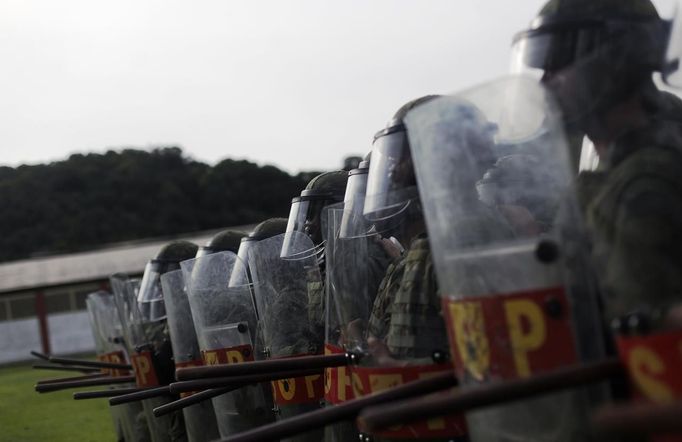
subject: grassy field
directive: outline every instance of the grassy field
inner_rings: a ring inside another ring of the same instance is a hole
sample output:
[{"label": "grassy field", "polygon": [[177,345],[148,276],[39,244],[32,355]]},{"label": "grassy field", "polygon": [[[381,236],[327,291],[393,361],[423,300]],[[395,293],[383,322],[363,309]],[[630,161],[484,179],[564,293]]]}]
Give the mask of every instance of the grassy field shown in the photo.
[{"label": "grassy field", "polygon": [[[115,437],[106,399],[76,401],[72,399],[73,390],[60,392],[39,394],[33,388],[36,380],[77,375],[76,373],[41,370],[33,370],[29,364],[0,367],[0,442],[65,441],[80,441],[85,442],[114,441]],[[93,387],[88,390],[102,388]]]}]

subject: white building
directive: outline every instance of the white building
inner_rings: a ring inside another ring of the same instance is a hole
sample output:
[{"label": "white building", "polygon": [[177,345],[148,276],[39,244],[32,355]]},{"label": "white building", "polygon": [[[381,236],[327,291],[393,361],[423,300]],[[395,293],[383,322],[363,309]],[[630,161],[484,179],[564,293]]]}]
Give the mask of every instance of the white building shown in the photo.
[{"label": "white building", "polygon": [[[34,258],[0,264],[0,363],[30,359],[29,350],[36,350],[51,354],[64,354],[94,351],[94,344],[85,308],[85,298],[89,293],[102,289],[109,290],[109,276],[115,273],[123,273],[133,276],[141,276],[146,264],[164,244],[173,239],[184,239],[203,246],[216,233],[223,229],[191,234],[180,237],[138,241],[111,245],[100,249],[91,251]],[[253,225],[230,228],[247,232],[252,231]]]}]

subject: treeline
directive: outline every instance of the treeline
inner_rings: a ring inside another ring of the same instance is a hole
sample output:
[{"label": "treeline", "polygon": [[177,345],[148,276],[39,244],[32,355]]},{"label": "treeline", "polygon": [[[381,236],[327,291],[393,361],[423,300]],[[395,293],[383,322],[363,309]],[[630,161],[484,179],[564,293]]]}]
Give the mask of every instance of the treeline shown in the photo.
[{"label": "treeline", "polygon": [[107,243],[183,233],[257,222],[272,216],[288,216],[291,198],[299,193],[315,173],[305,173],[293,176],[273,166],[260,166],[247,161],[224,160],[214,166],[188,159],[178,147],[158,148],[150,152],[138,150],[109,151],[104,154],[74,154],[66,160],[43,165],[20,166],[16,168],[0,167],[0,261],[16,260],[39,254],[69,252],[95,248]]}]

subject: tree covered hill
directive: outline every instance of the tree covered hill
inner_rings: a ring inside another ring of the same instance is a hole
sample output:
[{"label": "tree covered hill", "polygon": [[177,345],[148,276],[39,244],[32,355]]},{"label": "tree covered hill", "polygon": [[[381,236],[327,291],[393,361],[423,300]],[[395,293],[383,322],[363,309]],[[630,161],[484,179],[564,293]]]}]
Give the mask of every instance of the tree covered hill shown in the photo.
[{"label": "tree covered hill", "polygon": [[0,261],[22,259],[36,254],[66,252],[95,248],[107,243],[182,233],[259,222],[269,217],[288,215],[291,198],[298,195],[315,173],[304,173],[293,176],[272,166],[259,166],[251,162],[226,159],[213,166],[189,159],[178,147],[157,148],[151,152],[129,149],[102,154],[72,155],[66,160],[43,165],[20,166],[16,168],[0,167]]}]

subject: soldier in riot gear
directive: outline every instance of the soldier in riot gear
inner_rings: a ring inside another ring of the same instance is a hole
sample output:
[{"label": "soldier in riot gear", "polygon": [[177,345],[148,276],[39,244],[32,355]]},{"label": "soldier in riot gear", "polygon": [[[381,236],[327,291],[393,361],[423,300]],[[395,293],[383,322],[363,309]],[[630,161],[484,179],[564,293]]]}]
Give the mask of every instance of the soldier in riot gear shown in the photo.
[{"label": "soldier in riot gear", "polygon": [[609,318],[620,317],[638,309],[642,301],[655,292],[661,304],[671,305],[682,288],[682,278],[679,271],[682,255],[677,245],[682,211],[679,182],[670,177],[679,177],[682,170],[682,101],[673,95],[656,89],[652,73],[661,72],[665,78],[676,77],[676,63],[665,53],[670,41],[672,22],[662,19],[650,0],[602,1],[554,0],[545,5],[529,29],[515,37],[516,54],[519,65],[542,70],[542,82],[552,90],[563,112],[566,124],[581,131],[594,143],[599,159],[599,171],[592,173],[583,173],[578,182],[582,205],[596,241],[596,257],[601,264],[600,273]]},{"label": "soldier in riot gear", "polygon": [[[359,382],[360,395],[414,380],[431,373],[451,369],[446,363],[448,351],[447,333],[441,315],[436,283],[407,135],[403,120],[408,111],[437,97],[425,96],[405,104],[395,115],[386,128],[375,135],[363,211],[367,229],[367,260],[371,247],[380,247],[388,265],[380,283],[368,274],[367,286],[372,290],[366,293],[372,306],[370,314],[361,319],[366,323],[365,343],[360,345],[368,354],[359,367],[351,368]],[[464,418],[448,415],[434,427],[422,422],[376,435],[379,440],[388,440],[408,438],[423,440],[467,440]],[[357,319],[345,325],[351,329],[358,329]],[[347,330],[347,335],[356,334]]]},{"label": "soldier in riot gear", "polygon": [[[262,358],[262,347],[259,343],[256,311],[246,266],[237,253],[248,256],[249,245],[269,236],[285,232],[286,220],[272,219],[259,224],[253,232],[247,236],[240,232],[222,232],[212,239],[207,248],[199,251],[196,258],[181,263],[199,345],[205,365],[234,364]],[[264,385],[253,385],[235,390],[212,399],[221,437],[225,437],[266,424],[274,420],[271,397]]]},{"label": "soldier in riot gear", "polygon": [[[137,297],[141,320],[138,326],[142,342],[133,342],[136,353],[132,360],[139,362],[135,365],[147,367],[153,371],[153,376],[143,378],[147,380],[155,379],[156,385],[166,385],[173,381],[175,368],[173,358],[160,279],[163,274],[180,268],[180,262],[194,257],[197,252],[197,246],[187,241],[173,241],[163,247],[147,265],[142,279]],[[152,414],[152,409],[171,400],[171,398],[154,398],[144,400],[143,404],[154,442],[163,440],[180,441],[186,441],[187,437],[181,410],[165,416],[157,418]],[[143,387],[148,387],[154,385],[137,385]]]},{"label": "soldier in riot gear", "polygon": [[293,252],[289,244],[289,236],[285,236],[285,242],[283,246],[283,256],[293,256],[297,254],[315,254],[323,277],[318,281],[308,282],[308,316],[312,334],[315,338],[317,348],[321,350],[324,333],[324,256],[325,252],[323,234],[326,229],[326,220],[324,216],[324,208],[343,200],[349,174],[343,170],[323,173],[313,178],[299,196],[293,199],[287,226],[287,234],[294,232],[301,232],[306,234],[311,240],[314,246],[313,250]]},{"label": "soldier in riot gear", "polygon": [[[563,367],[602,358],[604,350],[596,296],[586,271],[585,236],[572,192],[566,140],[548,92],[530,78],[509,77],[433,101],[410,112],[405,118],[425,211],[443,305],[455,370],[462,388],[532,376]],[[472,440],[478,441],[563,441],[589,440],[588,410],[604,395],[600,387],[588,391],[572,390],[466,414]],[[560,206],[563,213],[560,220],[556,217]]]},{"label": "soldier in riot gear", "polygon": [[[324,287],[323,280],[325,244],[323,233],[326,221],[323,216],[323,208],[342,200],[347,178],[347,171],[321,173],[310,181],[299,197],[294,198],[285,233],[258,242],[250,249],[248,267],[253,280],[254,295],[257,307],[265,352],[270,359],[322,354],[324,339]],[[324,387],[324,380],[321,375],[315,374],[272,382],[278,421],[320,408]],[[297,441],[317,441],[324,439],[323,430],[314,430],[292,438]]]},{"label": "soldier in riot gear", "polygon": [[[375,135],[373,153],[364,211],[382,237],[380,241],[386,252],[393,259],[379,288],[369,323],[370,342],[380,346],[385,342],[391,355],[429,357],[435,348],[445,349],[447,345],[444,326],[439,316],[440,307],[437,302],[435,278],[430,271],[430,261],[424,223],[416,187],[416,181],[406,134],[402,119],[409,110],[437,96],[426,96],[407,103],[396,114],[387,127]],[[416,305],[419,313],[408,311]],[[405,291],[407,285],[411,288],[412,294]]]},{"label": "soldier in riot gear", "polygon": [[[168,325],[174,356],[175,368],[189,367],[202,365],[201,353],[195,329],[182,271],[178,269],[167,272],[161,276],[161,282],[166,310],[168,315]],[[218,427],[212,401],[207,400],[183,409],[184,420],[189,442],[196,442],[212,440],[219,437]],[[246,233],[230,230],[217,233],[205,246],[200,247],[195,256],[199,257],[223,251],[229,251],[236,253],[241,239]]]},{"label": "soldier in riot gear", "polygon": [[[682,298],[682,256],[680,227],[682,219],[682,102],[678,97],[658,89],[654,82],[654,74],[659,74],[669,86],[680,87],[679,57],[680,21],[672,15],[679,6],[677,1],[657,2],[658,10],[650,0],[597,1],[553,0],[544,6],[530,28],[515,37],[517,66],[542,70],[542,83],[552,91],[564,115],[564,122],[569,129],[583,133],[594,145],[599,161],[598,170],[581,173],[578,179],[578,192],[583,212],[594,242],[593,255],[603,299],[606,319],[614,326],[621,356],[627,364],[634,346],[643,345],[658,358],[673,353],[682,340]],[[674,397],[682,397],[682,392],[671,379],[682,366],[661,363],[661,386]],[[647,397],[659,396],[640,383],[636,388]],[[658,332],[676,330],[667,340],[656,338]]]},{"label": "soldier in riot gear", "polygon": [[[122,344],[122,330],[114,302],[112,294],[104,291],[98,291],[89,294],[86,299],[86,305],[99,359],[105,362],[122,363],[128,360],[125,349]],[[128,442],[150,442],[149,430],[144,419],[138,420],[138,415],[143,413],[141,403],[131,403],[118,407],[110,408],[119,441]],[[127,373],[117,370],[110,370],[109,375],[117,376]]]}]

